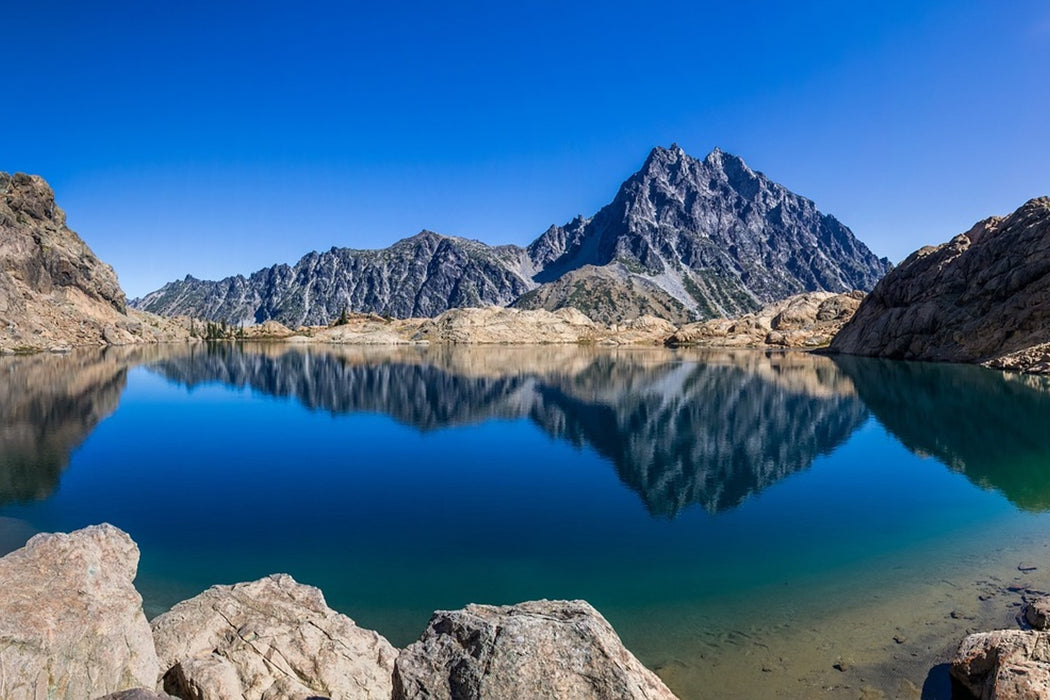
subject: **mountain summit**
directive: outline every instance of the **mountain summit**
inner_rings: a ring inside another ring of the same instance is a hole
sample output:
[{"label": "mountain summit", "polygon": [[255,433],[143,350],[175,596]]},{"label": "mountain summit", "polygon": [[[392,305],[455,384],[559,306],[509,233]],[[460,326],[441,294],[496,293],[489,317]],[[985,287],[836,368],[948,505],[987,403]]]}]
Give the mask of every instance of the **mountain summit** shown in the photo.
[{"label": "mountain summit", "polygon": [[804,291],[870,290],[890,266],[878,258],[839,221],[818,211],[812,201],[795,194],[749,167],[741,158],[716,149],[699,161],[676,146],[652,149],[641,169],[622,184],[614,200],[590,218],[578,217],[563,226],[553,226],[527,247],[490,245],[425,231],[383,250],[365,251],[338,248],[305,256],[294,266],[281,265],[212,283],[191,279],[173,282],[131,304],[161,314],[185,314],[234,322],[260,322],[273,318],[289,325],[327,323],[344,309],[397,316],[435,315],[451,307],[512,304],[525,308],[578,308],[599,321],[615,321],[651,312],[677,322],[744,313],[769,302]]}]

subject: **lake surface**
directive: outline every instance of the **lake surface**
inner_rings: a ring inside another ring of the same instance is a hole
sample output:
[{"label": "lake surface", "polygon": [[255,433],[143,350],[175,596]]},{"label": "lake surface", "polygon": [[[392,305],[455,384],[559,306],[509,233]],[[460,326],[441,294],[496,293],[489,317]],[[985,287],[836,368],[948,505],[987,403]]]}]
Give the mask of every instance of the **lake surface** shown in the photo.
[{"label": "lake surface", "polygon": [[330,605],[402,646],[416,639],[434,609],[545,598],[586,598],[612,622],[628,647],[683,697],[949,697],[944,661],[968,630],[1014,625],[1022,598],[1050,588],[1050,392],[1044,380],[969,367],[764,352],[562,347],[422,348],[309,347],[276,345],[152,347],[0,358],[0,551],[9,551],[36,531],[67,531],[106,520],[128,531],[143,550],[137,582],[150,617],[211,585],[284,572],[323,589]]}]

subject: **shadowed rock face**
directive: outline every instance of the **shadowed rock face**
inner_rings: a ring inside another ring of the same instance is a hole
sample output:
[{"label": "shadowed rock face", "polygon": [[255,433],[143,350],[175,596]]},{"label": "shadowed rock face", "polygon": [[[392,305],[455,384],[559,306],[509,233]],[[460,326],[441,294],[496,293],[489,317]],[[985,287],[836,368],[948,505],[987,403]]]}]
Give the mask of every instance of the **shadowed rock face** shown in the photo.
[{"label": "shadowed rock face", "polygon": [[1046,430],[1050,423],[1050,380],[1041,377],[1013,375],[983,368],[933,363],[906,363],[836,355],[834,362],[852,381],[861,399],[883,426],[914,453],[933,456],[981,487],[997,489],[1016,505],[1030,511],[1050,510],[1050,443],[1046,439]]},{"label": "shadowed rock face", "polygon": [[843,353],[903,359],[961,362],[983,362],[1007,369],[1050,371],[1050,267],[1050,196],[1031,200],[1009,216],[987,219],[941,246],[924,248],[912,254],[877,285],[850,321],[833,340],[831,350]]},{"label": "shadowed rock face", "polygon": [[750,169],[740,158],[716,150],[701,161],[674,147],[653,149],[640,171],[624,182],[614,200],[591,218],[578,217],[564,226],[553,226],[526,248],[511,245],[491,247],[479,242],[425,231],[385,249],[367,251],[338,248],[307,255],[293,266],[276,265],[245,277],[240,275],[213,282],[186,277],[132,302],[134,307],[165,315],[185,315],[237,323],[277,320],[290,326],[329,323],[344,309],[400,317],[433,316],[452,308],[512,304],[531,309],[577,308],[601,323],[619,322],[649,313],[678,322],[746,313],[777,299],[806,291],[869,290],[888,269],[840,222],[819,212],[814,204]]},{"label": "shadowed rock face", "polygon": [[295,350],[257,354],[218,348],[152,364],[153,370],[188,386],[217,381],[280,396],[293,396],[310,408],[339,412],[381,412],[424,430],[497,418],[529,418],[554,437],[590,446],[613,462],[622,480],[638,493],[651,513],[670,517],[697,502],[712,513],[728,509],[781,478],[805,468],[816,458],[844,442],[864,421],[868,413],[829,360],[806,355],[714,354],[676,354],[666,351],[614,353],[576,349],[535,355],[503,351],[401,349],[392,356],[382,350],[345,355]]},{"label": "shadowed rock face", "polygon": [[302,325],[324,325],[338,318],[343,309],[375,313],[401,318],[434,316],[451,308],[506,305],[533,286],[523,272],[524,250],[514,246],[491,247],[479,242],[424,231],[382,250],[359,250],[340,248],[307,254],[293,266],[279,265],[258,271],[247,277],[238,275],[215,282],[186,277],[132,302],[134,307],[168,316],[181,315],[240,323],[259,323],[273,319],[293,328]]}]

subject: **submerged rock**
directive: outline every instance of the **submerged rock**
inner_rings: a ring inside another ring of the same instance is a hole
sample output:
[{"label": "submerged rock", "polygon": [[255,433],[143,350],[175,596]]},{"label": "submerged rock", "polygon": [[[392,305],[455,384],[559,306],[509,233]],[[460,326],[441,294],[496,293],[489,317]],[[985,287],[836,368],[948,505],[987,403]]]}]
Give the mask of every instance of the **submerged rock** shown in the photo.
[{"label": "submerged rock", "polygon": [[277,574],[249,583],[213,587],[153,620],[153,632],[166,691],[187,699],[218,700],[249,698],[304,698],[311,697],[376,699],[390,697],[395,648],[378,633],[358,627],[351,619],[328,608],[320,589],[297,583],[289,575]]},{"label": "submerged rock", "polygon": [[980,700],[1032,700],[1050,697],[1050,637],[1045,632],[1016,630],[1000,630],[992,632],[973,634],[963,640],[951,664],[951,675]]},{"label": "submerged rock", "polygon": [[135,687],[154,687],[158,674],[158,665],[149,625],[142,610],[142,599],[133,585],[139,558],[138,547],[125,532],[105,523],[66,534],[40,534],[30,539],[25,546],[0,559],[0,692],[2,698],[89,698]]},{"label": "submerged rock", "polygon": [[406,648],[397,659],[394,674],[394,700],[431,699],[576,698],[612,699],[637,698],[675,698],[656,675],[644,667],[622,644],[612,627],[594,608],[584,601],[553,601],[541,600],[506,606],[469,605],[460,611],[436,611],[420,640]]}]

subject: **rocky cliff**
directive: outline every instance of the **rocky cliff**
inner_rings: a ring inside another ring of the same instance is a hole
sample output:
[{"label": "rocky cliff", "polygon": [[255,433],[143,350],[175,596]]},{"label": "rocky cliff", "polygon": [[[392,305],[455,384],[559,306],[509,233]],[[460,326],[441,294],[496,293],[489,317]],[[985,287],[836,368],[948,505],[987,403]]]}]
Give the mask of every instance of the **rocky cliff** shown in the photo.
[{"label": "rocky cliff", "polygon": [[12,175],[0,172],[0,353],[34,351],[60,346],[151,341],[188,336],[177,324],[137,312],[128,313],[125,296],[111,267],[97,258],[80,237],[67,226],[64,212],[56,205],[53,191],[41,177],[19,173]]},{"label": "rocky cliff", "polygon": [[905,359],[982,363],[1000,368],[1050,372],[1050,196],[1031,200],[1009,216],[988,218],[941,246],[920,248],[880,282],[833,341],[830,349],[842,353]]},{"label": "rocky cliff", "polygon": [[640,171],[624,182],[614,200],[591,218],[578,217],[564,226],[553,226],[526,248],[514,246],[489,247],[483,243],[425,232],[382,250],[333,249],[324,253],[310,253],[293,266],[277,265],[246,277],[236,276],[213,282],[186,277],[131,303],[136,307],[165,315],[183,314],[237,323],[277,320],[290,326],[329,323],[344,309],[398,317],[433,316],[452,308],[516,303],[524,308],[554,310],[572,306],[599,322],[614,323],[651,313],[676,322],[745,313],[777,299],[805,291],[869,290],[890,266],[875,257],[843,224],[817,210],[814,204],[750,169],[740,158],[716,150],[700,161],[676,147],[653,149]]}]

